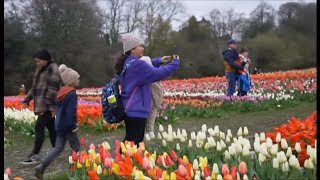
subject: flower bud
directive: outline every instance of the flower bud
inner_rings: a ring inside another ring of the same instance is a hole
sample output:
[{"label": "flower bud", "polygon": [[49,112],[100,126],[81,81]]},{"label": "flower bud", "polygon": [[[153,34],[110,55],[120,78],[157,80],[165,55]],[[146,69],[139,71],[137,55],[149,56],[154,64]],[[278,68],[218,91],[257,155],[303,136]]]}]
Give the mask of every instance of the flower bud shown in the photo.
[{"label": "flower bud", "polygon": [[145,139],[146,141],[150,141],[151,140],[149,134],[147,134],[149,133],[145,134]]},{"label": "flower bud", "polygon": [[163,126],[160,124],[159,127],[159,132],[163,132],[164,130]]},{"label": "flower bud", "polygon": [[237,132],[237,136],[242,136],[242,127],[240,127]]},{"label": "flower bud", "polygon": [[276,141],[278,144],[281,140],[281,134],[278,132],[276,136]]},{"label": "flower bud", "polygon": [[299,142],[296,142],[295,147],[295,151],[299,153],[301,152],[301,147]]},{"label": "flower bud", "polygon": [[243,134],[246,135],[248,135],[248,128],[245,126],[243,130]]},{"label": "flower bud", "polygon": [[277,158],[274,158],[272,162],[273,164],[273,168],[278,169],[279,167],[279,162]]},{"label": "flower bud", "polygon": [[291,147],[288,147],[287,150],[286,155],[288,158],[292,155],[292,151]]},{"label": "flower bud", "polygon": [[281,139],[281,148],[283,149],[287,149],[288,147],[288,145],[286,139]]},{"label": "flower bud", "polygon": [[265,141],[265,133],[261,132],[263,133],[260,133],[260,141],[263,141],[261,142]]}]

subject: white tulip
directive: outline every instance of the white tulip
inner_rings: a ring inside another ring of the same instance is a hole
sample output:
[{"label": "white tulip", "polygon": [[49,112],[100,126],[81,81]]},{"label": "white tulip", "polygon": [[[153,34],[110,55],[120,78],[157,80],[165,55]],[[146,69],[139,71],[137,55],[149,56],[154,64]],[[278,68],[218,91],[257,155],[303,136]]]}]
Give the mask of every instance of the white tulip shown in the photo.
[{"label": "white tulip", "polygon": [[163,138],[162,143],[162,144],[165,148],[167,145],[167,144],[165,140]]},{"label": "white tulip", "polygon": [[268,152],[266,143],[265,142],[261,144],[260,147],[260,151],[263,155],[268,156],[269,156],[269,153]]},{"label": "white tulip", "polygon": [[210,129],[209,127],[208,132],[210,136],[214,136],[215,134],[214,135],[214,131],[211,127]]},{"label": "white tulip", "polygon": [[162,125],[160,123],[159,127],[159,131],[162,132],[164,131],[164,129]]},{"label": "white tulip", "polygon": [[167,135],[168,136],[167,132],[162,132],[162,137],[165,139],[167,139]]},{"label": "white tulip", "polygon": [[245,156],[249,156],[250,154],[250,152],[247,146],[245,146],[244,148],[243,146],[242,155]]},{"label": "white tulip", "polygon": [[230,143],[230,137],[228,135],[226,138],[226,142],[229,143]]},{"label": "white tulip", "polygon": [[261,153],[259,153],[258,158],[259,162],[261,162],[261,163],[265,161],[266,159],[266,157]]},{"label": "white tulip", "polygon": [[191,149],[192,145],[192,140],[190,138],[188,142],[188,147],[190,147]]},{"label": "white tulip", "polygon": [[220,143],[221,142],[217,142],[216,146],[216,150],[219,151],[223,150],[222,149]]},{"label": "white tulip", "polygon": [[274,146],[273,144],[270,150],[270,153],[273,155],[277,155],[278,149],[278,144],[274,144]]},{"label": "white tulip", "polygon": [[230,138],[232,138],[232,134],[230,129],[228,129],[227,132],[227,136]]},{"label": "white tulip", "polygon": [[194,177],[194,180],[201,180],[200,177],[201,176],[196,174]]},{"label": "white tulip", "polygon": [[311,148],[309,151],[309,155],[311,160],[315,163],[316,163],[316,149],[315,148]]},{"label": "white tulip", "polygon": [[210,148],[210,144],[207,142],[206,141],[204,148],[206,150],[208,150]]},{"label": "white tulip", "polygon": [[170,123],[168,126],[168,134],[172,134],[173,131],[172,126]]},{"label": "white tulip", "polygon": [[207,130],[207,125],[205,124],[203,124],[201,128],[202,133],[203,132],[206,132]]},{"label": "white tulip", "polygon": [[181,136],[182,135],[180,129],[178,127],[177,131],[176,136],[177,134],[177,138]]},{"label": "white tulip", "polygon": [[217,163],[215,163],[213,164],[212,173],[214,173],[215,175],[219,174],[219,169]]},{"label": "white tulip", "polygon": [[73,164],[74,163],[72,159],[72,156],[69,156],[69,164]]},{"label": "white tulip", "polygon": [[180,140],[181,142],[185,142],[186,140],[186,138],[182,136],[181,135]]},{"label": "white tulip", "polygon": [[242,127],[240,127],[237,132],[237,136],[242,136]]},{"label": "white tulip", "polygon": [[278,144],[281,140],[281,134],[278,132],[276,136],[276,141]]},{"label": "white tulip", "polygon": [[155,139],[155,135],[154,132],[149,132],[150,139]]},{"label": "white tulip", "polygon": [[160,132],[158,132],[157,135],[157,139],[160,140],[162,139]]},{"label": "white tulip", "polygon": [[220,131],[219,130],[219,126],[216,125],[214,128],[214,132],[216,136]]},{"label": "white tulip", "polygon": [[260,138],[258,134],[256,132],[255,134],[255,141],[253,142],[259,142],[260,144]]},{"label": "white tulip", "polygon": [[225,133],[224,132],[220,132],[220,139],[225,139]]},{"label": "white tulip", "polygon": [[260,133],[260,141],[263,141],[261,142],[265,141],[265,133],[261,132],[263,133]]},{"label": "white tulip", "polygon": [[182,136],[185,138],[187,138],[187,133],[185,129],[182,129]]},{"label": "white tulip", "polygon": [[240,177],[240,175],[237,171],[237,176],[236,180],[241,180]]},{"label": "white tulip", "polygon": [[170,133],[166,136],[168,137],[166,138],[168,142],[173,142],[173,138],[172,133]]},{"label": "white tulip", "polygon": [[179,138],[175,131],[173,131],[172,134],[172,138],[174,139],[178,139]]},{"label": "white tulip", "polygon": [[191,140],[196,140],[196,137],[195,132],[191,132]]},{"label": "white tulip", "polygon": [[227,160],[231,158],[231,156],[228,151],[227,149],[224,153],[225,160],[226,158]]},{"label": "white tulip", "polygon": [[271,148],[273,144],[272,139],[268,137],[267,137],[266,141],[267,143],[266,144],[267,148]]},{"label": "white tulip", "polygon": [[292,154],[292,152],[291,147],[288,147],[287,149],[286,156],[289,158]]},{"label": "white tulip", "polygon": [[180,146],[178,142],[176,145],[176,150],[179,151],[180,151]]},{"label": "white tulip", "polygon": [[288,145],[286,139],[281,139],[281,148],[283,149],[287,149],[288,147]]},{"label": "white tulip", "polygon": [[260,152],[261,150],[260,146],[260,142],[254,142],[254,149],[256,152]]},{"label": "white tulip", "polygon": [[199,169],[199,165],[197,159],[194,159],[193,164],[193,169],[197,171]]},{"label": "white tulip", "polygon": [[222,139],[221,138],[220,143],[222,149],[226,148],[226,145]]},{"label": "white tulip", "polygon": [[150,137],[149,134],[145,134],[145,139],[146,141],[150,141]]},{"label": "white tulip", "polygon": [[288,162],[286,162],[282,164],[282,171],[284,172],[288,172],[289,170],[289,166]]},{"label": "white tulip", "polygon": [[230,155],[235,155],[236,153],[235,147],[233,146],[229,146],[228,149]]},{"label": "white tulip", "polygon": [[243,134],[246,135],[248,135],[248,128],[245,126],[243,130]]},{"label": "white tulip", "polygon": [[244,175],[243,176],[243,180],[249,180],[248,176],[246,174]]},{"label": "white tulip", "polygon": [[299,153],[301,152],[301,147],[299,142],[296,142],[295,147],[295,151]]},{"label": "white tulip", "polygon": [[277,153],[277,158],[279,161],[279,163],[282,163],[287,162],[287,158],[284,152],[283,151],[279,151],[281,152]]},{"label": "white tulip", "polygon": [[222,176],[219,174],[217,176],[217,180],[223,180]]},{"label": "white tulip", "polygon": [[277,158],[273,158],[272,165],[273,163],[273,168],[278,169],[279,167],[279,162]]},{"label": "white tulip", "polygon": [[289,158],[289,165],[295,168],[299,169],[300,167],[298,159],[293,155]]}]

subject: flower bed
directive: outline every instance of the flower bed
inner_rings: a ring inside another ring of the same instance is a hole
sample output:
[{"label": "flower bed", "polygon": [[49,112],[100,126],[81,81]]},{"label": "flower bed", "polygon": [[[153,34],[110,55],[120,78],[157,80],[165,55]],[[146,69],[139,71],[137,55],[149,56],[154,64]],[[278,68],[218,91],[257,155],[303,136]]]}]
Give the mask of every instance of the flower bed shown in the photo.
[{"label": "flower bed", "polygon": [[[299,163],[299,147],[291,148],[285,138],[277,137],[274,141],[264,133],[255,134],[255,139],[253,145],[254,149],[248,139],[249,132],[246,127],[240,127],[235,136],[228,129],[227,132],[220,132],[218,125],[213,128],[209,128],[204,124],[198,132],[190,132],[190,135],[183,129],[174,130],[170,124],[166,132],[160,124],[159,131],[156,135],[152,133],[145,136],[146,144],[140,143],[138,147],[131,142],[122,143],[117,140],[114,150],[114,156],[110,152],[111,148],[108,142],[104,142],[100,144],[96,148],[94,144],[91,144],[88,151],[81,151],[79,158],[75,152],[69,158],[70,167],[69,178],[102,179],[120,177],[124,179],[316,179],[316,146],[309,145],[307,149],[308,157],[303,164]],[[316,126],[315,121],[315,114],[305,120],[306,128],[313,131]]]}]

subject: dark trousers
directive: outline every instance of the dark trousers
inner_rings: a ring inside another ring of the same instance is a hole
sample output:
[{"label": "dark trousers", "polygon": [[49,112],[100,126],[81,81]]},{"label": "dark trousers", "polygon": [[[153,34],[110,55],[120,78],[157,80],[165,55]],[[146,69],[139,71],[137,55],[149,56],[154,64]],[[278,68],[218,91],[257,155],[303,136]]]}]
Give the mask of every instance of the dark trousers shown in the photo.
[{"label": "dark trousers", "polygon": [[127,117],[123,120],[125,121],[126,131],[125,138],[124,140],[130,141],[134,141],[134,143],[138,146],[140,142],[142,142],[144,138],[145,128],[147,119],[145,118]]},{"label": "dark trousers", "polygon": [[48,129],[49,133],[50,141],[53,148],[55,145],[56,138],[55,125],[55,117],[52,117],[52,116],[51,112],[46,112],[42,115],[39,115],[35,125],[35,140],[34,147],[32,153],[35,154],[39,154],[40,151],[42,147],[43,143],[45,139],[45,127]]},{"label": "dark trousers", "polygon": [[80,144],[79,139],[76,132],[72,133],[73,132],[70,132],[65,135],[58,135],[56,141],[55,147],[50,150],[44,160],[43,163],[44,168],[45,168],[60,154],[63,150],[65,146],[67,139],[72,150],[73,150],[77,153],[80,149]]},{"label": "dark trousers", "polygon": [[226,72],[226,77],[228,85],[227,94],[227,96],[232,96],[234,94],[235,90],[236,83],[237,77],[237,76],[236,72]]}]

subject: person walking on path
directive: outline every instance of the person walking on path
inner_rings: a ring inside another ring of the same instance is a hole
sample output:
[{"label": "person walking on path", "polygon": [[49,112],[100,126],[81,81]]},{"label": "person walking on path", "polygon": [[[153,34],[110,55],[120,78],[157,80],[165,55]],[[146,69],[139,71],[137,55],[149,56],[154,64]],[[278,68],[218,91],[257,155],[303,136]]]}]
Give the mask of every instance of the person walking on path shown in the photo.
[{"label": "person walking on path", "polygon": [[[153,67],[138,58],[143,57],[144,49],[143,41],[135,35],[129,34],[124,34],[122,39],[123,45],[123,54],[118,58],[115,66],[116,74],[119,75],[122,71],[124,66],[129,66],[125,73],[120,77],[121,91],[121,98],[127,117],[124,119],[126,128],[126,132],[124,141],[133,141],[137,145],[143,141],[144,137],[146,122],[151,110],[151,84],[155,82],[163,80],[173,74],[179,67],[180,61],[179,56],[175,55],[173,59],[169,56],[160,57],[152,59]],[[159,66],[162,64],[167,64],[164,66]]]},{"label": "person walking on path", "polygon": [[61,79],[57,64],[52,60],[49,52],[45,49],[41,49],[36,52],[34,56],[35,60],[37,66],[32,86],[23,102],[24,108],[28,107],[30,101],[33,99],[34,103],[34,113],[39,116],[35,124],[35,139],[34,146],[32,152],[28,155],[26,159],[21,162],[23,164],[33,164],[39,162],[41,158],[39,154],[45,139],[45,126],[49,132],[50,141],[53,148],[55,144],[56,136],[54,125],[55,120],[56,104],[56,94],[60,87]]},{"label": "person walking on path", "polygon": [[[146,128],[146,133],[149,133],[154,132],[154,128],[155,120],[157,117],[159,113],[160,105],[162,104],[163,98],[163,90],[162,83],[163,82],[159,81],[151,84],[151,92],[152,96],[151,111],[149,117],[147,121]],[[151,58],[147,56],[143,56],[143,57],[139,58],[144,61],[151,66],[153,66],[152,63]]]},{"label": "person walking on path", "polygon": [[222,54],[223,54],[224,59],[225,71],[227,82],[228,83],[227,96],[233,96],[234,92],[235,94],[235,89],[237,78],[237,70],[244,70],[244,66],[243,68],[242,66],[237,64],[236,61],[239,55],[237,51],[237,41],[232,39],[228,41],[228,48],[225,49]]},{"label": "person walking on path", "polygon": [[62,64],[59,68],[64,86],[58,91],[57,96],[57,117],[55,122],[55,126],[57,137],[55,147],[50,150],[45,158],[42,163],[35,167],[35,176],[39,179],[43,179],[43,174],[47,166],[62,152],[67,140],[74,152],[79,153],[80,148],[80,144],[78,136],[76,131],[78,130],[77,125],[77,98],[76,89],[79,85],[80,79],[79,81],[80,75],[76,71],[72,69],[67,67],[66,65]]}]

